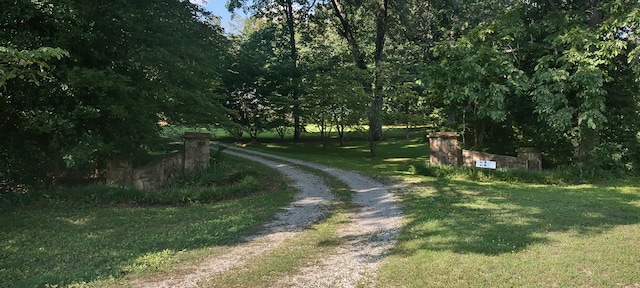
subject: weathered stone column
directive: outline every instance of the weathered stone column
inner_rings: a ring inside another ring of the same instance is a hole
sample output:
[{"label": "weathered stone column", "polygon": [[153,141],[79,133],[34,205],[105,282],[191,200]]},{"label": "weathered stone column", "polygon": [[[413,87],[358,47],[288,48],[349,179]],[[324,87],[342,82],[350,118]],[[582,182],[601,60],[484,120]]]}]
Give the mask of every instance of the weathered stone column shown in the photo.
[{"label": "weathered stone column", "polygon": [[454,132],[437,132],[429,135],[430,151],[430,163],[434,165],[451,165],[456,166],[460,165],[462,160],[461,151],[458,144],[458,133]]},{"label": "weathered stone column", "polygon": [[542,153],[538,149],[529,147],[523,147],[518,149],[518,158],[526,161],[526,169],[531,170],[542,170]]},{"label": "weathered stone column", "polygon": [[210,134],[206,133],[186,132],[184,135],[184,173],[187,174],[193,171],[199,171],[208,167],[210,159]]},{"label": "weathered stone column", "polygon": [[122,186],[130,186],[132,181],[132,163],[130,159],[116,159],[107,161],[106,181],[107,185]]}]

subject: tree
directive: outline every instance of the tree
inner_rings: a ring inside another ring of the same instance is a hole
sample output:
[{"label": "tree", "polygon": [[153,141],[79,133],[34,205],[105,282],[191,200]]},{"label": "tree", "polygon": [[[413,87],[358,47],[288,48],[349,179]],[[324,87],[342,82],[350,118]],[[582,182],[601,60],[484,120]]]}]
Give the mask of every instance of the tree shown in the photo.
[{"label": "tree", "polygon": [[[220,87],[220,74],[224,65],[227,41],[219,27],[207,20],[207,13],[189,2],[168,0],[151,2],[123,1],[116,3],[104,3],[92,1],[20,1],[7,3],[0,18],[0,45],[12,51],[43,51],[39,47],[56,47],[67,52],[67,57],[48,67],[46,77],[40,77],[38,86],[26,78],[6,79],[2,85],[3,102],[0,106],[3,154],[14,156],[12,163],[30,163],[29,168],[12,164],[5,169],[15,175],[23,175],[15,181],[32,182],[55,177],[70,169],[87,168],[96,169],[106,158],[118,155],[129,155],[137,150],[143,149],[157,137],[160,122],[175,124],[223,123],[227,118],[218,95]],[[32,64],[28,69],[39,68]]]},{"label": "tree", "polygon": [[[368,3],[374,12],[375,22],[374,61],[374,72],[373,83],[366,81],[362,83],[364,90],[371,93],[371,101],[369,105],[369,143],[371,156],[374,157],[376,153],[376,141],[382,139],[382,126],[381,119],[382,107],[384,99],[383,92],[383,83],[384,83],[382,70],[384,51],[387,29],[387,25],[389,9],[389,0],[379,0],[372,3]],[[353,25],[349,18],[347,10],[341,1],[337,0],[331,0],[331,4],[335,15],[339,21],[342,29],[340,32],[345,38],[349,44],[356,67],[363,70],[367,70],[366,59],[366,55],[354,32]]]},{"label": "tree", "polygon": [[362,119],[366,118],[367,97],[359,84],[353,76],[353,73],[358,73],[357,69],[348,65],[342,66],[339,56],[331,60],[315,58],[316,61],[320,60],[317,66],[313,68],[304,80],[308,87],[307,96],[304,103],[308,108],[308,112],[311,123],[315,124],[321,129],[321,139],[325,146],[331,135],[331,130],[335,127],[338,137],[340,146],[344,145],[346,128],[360,126]]},{"label": "tree", "polygon": [[[459,38],[452,47],[449,41],[442,42],[434,48],[434,56],[440,57],[439,65],[434,66],[431,75],[432,84],[431,86],[432,92],[442,96],[443,105],[447,105],[452,114],[462,109],[463,126],[461,130],[465,133],[468,123],[474,137],[473,147],[482,148],[487,121],[501,122],[507,120],[507,114],[505,102],[507,98],[521,97],[528,88],[529,81],[524,72],[513,65],[513,56],[503,51],[508,51],[511,41],[501,39],[509,39],[503,33],[508,35],[509,31],[494,32],[493,27],[485,27],[481,24],[475,28],[467,36]],[[485,42],[489,37],[497,40],[489,44]]]},{"label": "tree", "polygon": [[[381,138],[381,121],[408,122],[418,114],[448,116],[450,128],[463,132],[463,137],[471,137],[468,146],[513,154],[517,146],[539,146],[554,164],[584,164],[589,159],[598,159],[610,166],[618,162],[632,170],[638,158],[638,139],[637,130],[639,114],[637,95],[640,71],[638,63],[639,48],[636,33],[639,11],[635,1],[602,1],[590,0],[568,1],[543,0],[533,1],[500,0],[482,1],[442,0],[429,1],[407,0],[402,1],[368,0],[360,1],[332,0],[314,5],[313,13],[298,12],[309,17],[294,26],[304,33],[282,33],[279,37],[297,45],[297,71],[308,89],[298,99],[300,111],[312,116],[322,130],[331,129],[354,109],[348,105],[359,105],[346,95],[358,95],[351,87],[355,82],[369,98],[368,114],[371,152],[375,155],[375,141]],[[257,11],[264,13],[274,12],[287,18],[287,1],[253,1],[262,5]],[[277,76],[271,80],[279,83],[276,95],[294,95],[283,89],[285,81],[275,79],[283,75],[282,64],[264,68]],[[331,27],[337,27],[337,33],[326,33]],[[280,42],[277,49],[287,46]]]},{"label": "tree", "polygon": [[[637,88],[638,81],[631,78],[638,65],[634,65],[637,42],[619,37],[624,29],[637,26],[638,7],[634,1],[572,1],[494,2],[495,11],[503,11],[482,19],[460,15],[454,18],[478,19],[478,22],[470,22],[472,29],[467,29],[453,39],[441,39],[435,47],[433,56],[444,55],[448,57],[437,58],[436,73],[429,74],[433,90],[442,96],[443,103],[457,103],[466,107],[474,107],[472,117],[491,117],[494,131],[475,128],[476,135],[503,133],[513,133],[512,141],[530,145],[542,145],[550,158],[560,162],[586,163],[592,158],[601,163],[614,163],[605,155],[620,155],[618,159],[632,159],[629,147],[636,145],[616,136],[625,135],[626,139],[635,138],[626,132],[634,128],[638,119],[632,111],[638,111],[638,103],[629,91]],[[627,125],[617,121],[614,127],[610,121],[620,114],[626,115]],[[502,121],[506,125],[509,129],[499,128]],[[476,2],[470,2],[468,6],[477,6]],[[618,143],[629,145],[625,148]],[[619,130],[616,126],[626,127]]]},{"label": "tree", "polygon": [[291,69],[293,72],[290,80],[293,84],[294,88],[290,92],[293,105],[294,133],[294,141],[300,140],[301,133],[302,129],[301,124],[301,113],[299,103],[300,94],[298,87],[300,79],[297,72],[298,68],[298,54],[296,42],[295,18],[296,14],[294,10],[294,4],[303,6],[307,4],[306,0],[299,1],[289,0],[270,1],[268,0],[257,0],[250,2],[254,5],[247,6],[247,0],[228,0],[227,5],[228,9],[232,12],[236,9],[244,7],[250,8],[260,14],[269,15],[276,11],[275,15],[270,17],[275,19],[280,11],[284,10],[285,19],[285,23],[288,33],[289,53]]},{"label": "tree", "polygon": [[396,125],[405,124],[405,138],[410,139],[410,129],[418,125],[424,125],[428,123],[432,123],[437,121],[437,115],[427,112],[433,109],[426,100],[425,90],[420,84],[421,82],[414,79],[408,79],[404,81],[397,79],[388,89],[389,100],[387,102],[388,107],[385,109],[389,118],[386,123],[392,123]]},{"label": "tree", "polygon": [[[43,47],[32,50],[19,50],[0,46],[0,109],[3,113],[0,117],[0,126],[3,140],[0,150],[0,156],[3,160],[0,169],[0,182],[18,182],[23,180],[25,175],[33,175],[38,165],[45,165],[38,156],[42,156],[40,151],[29,151],[28,149],[37,149],[39,143],[35,143],[16,134],[30,131],[46,131],[52,128],[53,123],[48,118],[46,114],[42,115],[37,111],[23,109],[30,102],[35,102],[28,94],[32,87],[48,88],[52,77],[50,73],[50,69],[56,61],[68,56],[67,52],[58,48]],[[29,165],[25,160],[37,161],[35,165]]]},{"label": "tree", "polygon": [[229,93],[226,102],[227,107],[233,111],[232,117],[233,121],[241,126],[244,130],[248,132],[254,142],[259,133],[269,129],[287,129],[287,115],[291,115],[291,99],[287,97],[293,88],[290,81],[292,73],[288,61],[283,62],[281,56],[285,53],[282,43],[281,31],[277,26],[265,21],[255,19],[246,23],[244,34],[238,38],[233,61],[229,68],[232,73],[228,73],[223,79]]}]

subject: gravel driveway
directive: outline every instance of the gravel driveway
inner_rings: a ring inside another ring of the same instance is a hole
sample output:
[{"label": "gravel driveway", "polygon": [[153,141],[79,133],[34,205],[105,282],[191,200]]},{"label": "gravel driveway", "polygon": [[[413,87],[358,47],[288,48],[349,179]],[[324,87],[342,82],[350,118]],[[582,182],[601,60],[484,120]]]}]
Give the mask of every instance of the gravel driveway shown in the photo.
[{"label": "gravel driveway", "polygon": [[401,226],[401,212],[388,188],[384,185],[360,174],[313,163],[258,152],[227,145],[224,153],[244,158],[264,164],[283,173],[299,191],[292,202],[285,211],[277,215],[275,221],[266,225],[266,229],[262,234],[251,237],[245,243],[232,247],[223,255],[208,260],[200,265],[191,273],[183,276],[179,279],[166,279],[152,283],[138,283],[137,287],[198,287],[198,283],[215,275],[244,264],[246,261],[270,251],[287,239],[291,238],[319,220],[324,214],[330,201],[335,199],[325,182],[314,175],[286,163],[291,163],[322,171],[336,177],[350,187],[355,193],[352,201],[358,208],[351,212],[350,217],[352,221],[339,231],[339,236],[345,240],[336,253],[319,261],[309,261],[313,266],[303,267],[295,274],[280,279],[275,287],[354,287],[359,284],[367,286],[369,279],[373,279],[380,261],[394,245]]}]

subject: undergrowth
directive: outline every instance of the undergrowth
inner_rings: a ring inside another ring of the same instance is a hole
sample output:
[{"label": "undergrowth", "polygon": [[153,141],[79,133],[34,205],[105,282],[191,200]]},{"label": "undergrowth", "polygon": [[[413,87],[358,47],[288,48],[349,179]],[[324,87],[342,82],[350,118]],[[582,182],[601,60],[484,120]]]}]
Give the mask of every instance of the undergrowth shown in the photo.
[{"label": "undergrowth", "polygon": [[617,177],[612,173],[608,173],[602,170],[598,173],[578,167],[557,168],[553,170],[544,170],[506,169],[497,169],[495,170],[461,166],[439,166],[426,163],[419,165],[412,165],[411,170],[412,174],[441,178],[478,181],[497,181],[536,184],[559,185],[568,185],[590,183],[596,182],[608,179],[612,177]]},{"label": "undergrowth", "polygon": [[165,189],[153,190],[141,190],[130,187],[114,186],[103,184],[92,184],[87,186],[69,187],[62,187],[50,189],[15,189],[0,193],[0,212],[7,211],[20,207],[31,205],[37,205],[44,206],[57,203],[72,203],[85,205],[89,204],[102,205],[116,205],[120,204],[133,205],[186,205],[194,203],[208,203],[246,196],[262,189],[261,177],[269,177],[260,174],[259,170],[247,168],[245,162],[234,161],[235,165],[230,164],[224,157],[218,155],[212,159],[208,168],[185,176],[179,181]]}]

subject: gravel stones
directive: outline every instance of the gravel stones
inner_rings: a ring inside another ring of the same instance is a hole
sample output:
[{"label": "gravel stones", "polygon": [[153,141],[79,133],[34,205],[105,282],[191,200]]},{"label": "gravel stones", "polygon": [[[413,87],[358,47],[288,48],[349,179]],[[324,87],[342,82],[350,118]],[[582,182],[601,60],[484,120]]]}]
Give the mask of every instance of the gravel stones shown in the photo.
[{"label": "gravel stones", "polygon": [[168,279],[152,283],[139,283],[138,287],[198,287],[198,284],[217,274],[242,265],[248,260],[268,252],[318,221],[325,213],[329,203],[334,200],[334,196],[324,181],[316,176],[286,163],[291,163],[322,171],[339,179],[354,191],[353,201],[357,207],[350,214],[351,221],[338,231],[340,237],[345,240],[336,253],[322,259],[310,259],[308,266],[300,268],[297,272],[277,280],[276,287],[355,287],[359,285],[370,286],[380,262],[389,252],[395,243],[401,227],[402,214],[393,195],[385,185],[354,172],[338,169],[323,165],[249,150],[227,145],[223,152],[264,164],[283,173],[299,191],[285,211],[276,215],[276,220],[266,225],[263,233],[248,238],[246,242],[230,248],[222,255],[208,260],[193,269],[192,274],[182,275],[180,279]]}]

